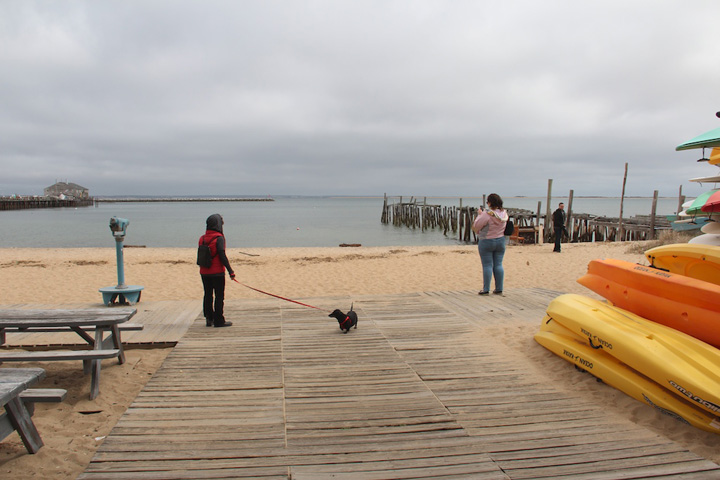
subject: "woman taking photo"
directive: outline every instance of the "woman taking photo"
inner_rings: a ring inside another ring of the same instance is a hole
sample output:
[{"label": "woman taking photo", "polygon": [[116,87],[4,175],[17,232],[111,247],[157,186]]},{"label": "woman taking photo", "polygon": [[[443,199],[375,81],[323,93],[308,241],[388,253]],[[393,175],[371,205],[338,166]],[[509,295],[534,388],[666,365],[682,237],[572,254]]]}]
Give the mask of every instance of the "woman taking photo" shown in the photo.
[{"label": "woman taking photo", "polygon": [[479,295],[489,295],[491,280],[494,276],[495,285],[494,294],[503,294],[504,271],[502,263],[505,251],[506,243],[504,232],[508,216],[507,212],[503,208],[503,201],[498,194],[493,193],[488,196],[487,202],[488,208],[481,212],[473,223],[472,230],[477,234],[487,226],[487,235],[479,240],[478,247],[483,269],[483,288]]}]

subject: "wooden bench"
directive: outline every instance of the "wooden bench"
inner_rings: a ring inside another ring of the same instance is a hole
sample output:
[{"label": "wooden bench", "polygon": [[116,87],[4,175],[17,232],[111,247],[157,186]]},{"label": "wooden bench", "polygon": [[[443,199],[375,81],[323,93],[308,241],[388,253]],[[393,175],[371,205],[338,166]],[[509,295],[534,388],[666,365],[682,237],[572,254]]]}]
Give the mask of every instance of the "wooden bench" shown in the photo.
[{"label": "wooden bench", "polygon": [[44,444],[31,418],[34,411],[34,404],[38,402],[58,402],[65,399],[67,392],[62,389],[27,389],[31,385],[37,383],[45,374],[44,369],[0,369],[0,406],[4,407],[4,411],[0,415],[0,440],[17,431],[27,450],[32,454],[37,452]]},{"label": "wooden bench", "polygon": [[519,226],[515,224],[513,232],[509,237],[510,240],[519,243],[524,243],[524,237],[519,234]]},{"label": "wooden bench", "polygon": [[90,399],[96,398],[99,393],[99,386],[101,366],[101,360],[111,358],[116,358],[120,356],[121,351],[118,349],[103,349],[101,350],[58,350],[42,351],[0,350],[0,362],[20,362],[45,361],[82,360],[83,364],[84,374],[91,373],[91,386]]},{"label": "wooden bench", "polygon": [[521,227],[516,225],[513,232],[510,236],[509,239],[518,243],[523,244],[526,242],[529,242],[537,244],[542,244],[542,226],[538,227],[534,226],[525,226]]}]

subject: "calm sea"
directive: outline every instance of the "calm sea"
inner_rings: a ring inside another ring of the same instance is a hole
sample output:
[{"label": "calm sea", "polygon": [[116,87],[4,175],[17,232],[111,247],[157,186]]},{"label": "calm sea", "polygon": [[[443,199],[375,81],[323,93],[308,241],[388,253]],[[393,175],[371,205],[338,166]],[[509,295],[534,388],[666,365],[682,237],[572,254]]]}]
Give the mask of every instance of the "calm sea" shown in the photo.
[{"label": "calm sea", "polygon": [[[350,198],[326,197],[276,197],[273,202],[181,202],[99,203],[94,207],[0,211],[0,247],[32,247],[55,248],[78,247],[114,247],[115,243],[109,228],[109,219],[116,215],[130,220],[124,245],[143,245],[149,247],[195,247],[199,236],[204,232],[206,217],[219,212],[225,219],[224,229],[229,248],[258,247],[330,247],[345,243],[358,243],[364,246],[458,245],[458,241],[437,231],[425,232],[380,224],[383,199],[375,197]],[[574,198],[573,212],[618,217],[620,208],[620,198]],[[651,213],[652,198],[625,198],[623,217]],[[542,202],[541,215],[545,213],[545,197],[505,198],[505,206],[536,211],[538,200]],[[673,214],[677,209],[677,199],[661,197],[658,201],[657,214]],[[459,198],[427,198],[428,204],[459,205]],[[463,198],[463,205],[479,206],[482,198]],[[552,200],[553,208],[561,201],[567,202],[567,198],[557,197]]]}]

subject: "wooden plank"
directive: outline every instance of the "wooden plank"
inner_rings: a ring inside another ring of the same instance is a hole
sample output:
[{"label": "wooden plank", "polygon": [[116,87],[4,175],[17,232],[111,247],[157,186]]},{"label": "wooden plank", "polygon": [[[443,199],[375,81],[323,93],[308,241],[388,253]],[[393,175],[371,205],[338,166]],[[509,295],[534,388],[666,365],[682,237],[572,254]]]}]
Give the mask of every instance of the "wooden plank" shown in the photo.
[{"label": "wooden plank", "polygon": [[10,382],[11,383],[22,383],[26,389],[37,383],[45,377],[45,370],[41,368],[0,368],[0,383]]},{"label": "wooden plank", "polygon": [[[32,333],[63,333],[67,332],[67,328],[57,327],[36,327],[38,328],[33,328]],[[141,330],[145,327],[141,324],[135,323],[124,323],[119,326],[120,331],[132,331]],[[26,329],[18,327],[7,327],[5,329],[6,333],[26,333]],[[77,328],[87,331],[93,331],[96,329],[94,325],[84,325]]]},{"label": "wooden plank", "polygon": [[76,309],[8,309],[4,308],[0,310],[0,322],[7,321],[22,323],[37,324],[41,325],[52,326],[55,321],[60,320],[64,322],[75,322],[79,325],[87,324],[98,325],[103,325],[120,321],[125,321],[133,316],[138,311],[134,308],[98,309],[99,308]]},{"label": "wooden plank", "polygon": [[20,397],[24,403],[48,403],[61,402],[67,397],[67,391],[64,389],[47,389],[31,388],[33,389],[28,389],[20,393]]},{"label": "wooden plank", "polygon": [[120,350],[116,349],[109,349],[107,350],[77,350],[71,351],[67,350],[39,351],[14,351],[10,350],[0,351],[0,361],[5,362],[14,362],[18,361],[22,362],[31,361],[56,361],[79,360],[90,360],[114,358],[120,354]]}]

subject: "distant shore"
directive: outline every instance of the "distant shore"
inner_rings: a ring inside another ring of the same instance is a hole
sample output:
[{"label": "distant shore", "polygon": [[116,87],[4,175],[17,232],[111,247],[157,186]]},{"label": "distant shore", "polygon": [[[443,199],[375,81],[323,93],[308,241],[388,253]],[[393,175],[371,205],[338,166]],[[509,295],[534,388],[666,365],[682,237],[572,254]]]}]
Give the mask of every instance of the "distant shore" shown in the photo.
[{"label": "distant shore", "polygon": [[136,197],[109,198],[107,197],[96,197],[94,202],[101,203],[121,203],[134,202],[138,203],[155,202],[271,202],[275,200],[272,198],[248,198],[226,197]]}]

